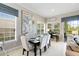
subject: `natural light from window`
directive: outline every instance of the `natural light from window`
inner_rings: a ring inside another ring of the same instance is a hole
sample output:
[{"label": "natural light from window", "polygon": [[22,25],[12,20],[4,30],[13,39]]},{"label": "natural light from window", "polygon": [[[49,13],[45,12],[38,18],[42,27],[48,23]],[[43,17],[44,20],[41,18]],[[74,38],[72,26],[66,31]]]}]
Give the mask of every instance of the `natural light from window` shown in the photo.
[{"label": "natural light from window", "polygon": [[16,32],[15,27],[15,23],[17,22],[15,22],[17,18],[16,16],[4,13],[0,12],[0,41],[4,41],[15,40],[15,30]]}]

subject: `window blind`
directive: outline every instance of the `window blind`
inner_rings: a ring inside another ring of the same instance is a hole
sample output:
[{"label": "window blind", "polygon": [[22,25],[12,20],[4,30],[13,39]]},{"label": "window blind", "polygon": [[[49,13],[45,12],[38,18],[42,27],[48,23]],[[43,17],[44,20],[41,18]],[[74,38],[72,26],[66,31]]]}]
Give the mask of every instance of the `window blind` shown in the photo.
[{"label": "window blind", "polygon": [[0,4],[0,12],[1,12],[12,15],[17,16],[18,16],[18,10],[17,10],[13,8],[8,6],[1,3]]},{"label": "window blind", "polygon": [[78,20],[79,20],[79,15],[75,15],[77,16],[72,16],[61,18],[61,20],[62,22],[67,21]]}]

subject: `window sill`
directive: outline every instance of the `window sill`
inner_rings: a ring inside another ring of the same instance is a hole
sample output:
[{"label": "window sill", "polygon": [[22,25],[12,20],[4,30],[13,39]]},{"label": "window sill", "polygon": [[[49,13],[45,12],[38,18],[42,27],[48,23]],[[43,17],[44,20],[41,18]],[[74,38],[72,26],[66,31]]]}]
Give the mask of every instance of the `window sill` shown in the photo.
[{"label": "window sill", "polygon": [[18,40],[8,40],[10,41],[6,41],[3,43],[8,43],[15,42]]}]

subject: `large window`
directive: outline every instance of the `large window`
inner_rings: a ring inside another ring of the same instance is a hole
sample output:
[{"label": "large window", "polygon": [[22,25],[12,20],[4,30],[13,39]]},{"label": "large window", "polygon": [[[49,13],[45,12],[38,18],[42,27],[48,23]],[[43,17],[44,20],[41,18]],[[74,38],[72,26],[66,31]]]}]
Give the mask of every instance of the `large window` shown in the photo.
[{"label": "large window", "polygon": [[74,15],[76,16],[71,16],[62,18],[61,21],[64,22],[64,27],[65,25],[64,29],[66,33],[67,31],[67,34],[72,35],[72,34],[76,34],[79,35],[79,15]]},{"label": "large window", "polygon": [[70,34],[79,34],[79,20],[71,20],[73,21],[68,21],[67,24],[67,33]]},{"label": "large window", "polygon": [[15,27],[16,23],[15,25],[16,22],[15,22],[17,18],[16,16],[8,14],[1,12],[0,13],[0,41],[4,41],[15,40],[15,34],[16,30]]},{"label": "large window", "polygon": [[15,29],[16,24],[16,20],[18,16],[18,10],[15,9],[11,7],[0,3],[0,41],[6,41],[15,40],[15,36],[16,28]]}]

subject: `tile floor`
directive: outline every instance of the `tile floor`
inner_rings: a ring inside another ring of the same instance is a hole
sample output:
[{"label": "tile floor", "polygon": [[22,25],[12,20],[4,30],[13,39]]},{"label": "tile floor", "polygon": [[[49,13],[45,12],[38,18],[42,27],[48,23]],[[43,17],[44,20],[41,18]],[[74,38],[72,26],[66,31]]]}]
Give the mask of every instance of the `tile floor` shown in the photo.
[{"label": "tile floor", "polygon": [[[46,52],[42,52],[42,56],[65,56],[66,47],[66,43],[62,42],[58,42],[52,41],[51,44],[50,48],[48,48]],[[14,50],[7,52],[6,52],[0,55],[2,55],[15,56],[22,56],[22,48],[21,47]],[[34,56],[34,54],[32,50],[29,54],[30,56]],[[41,56],[39,54],[39,49],[37,52],[37,56]],[[26,56],[26,52],[25,55],[23,56]]]}]

